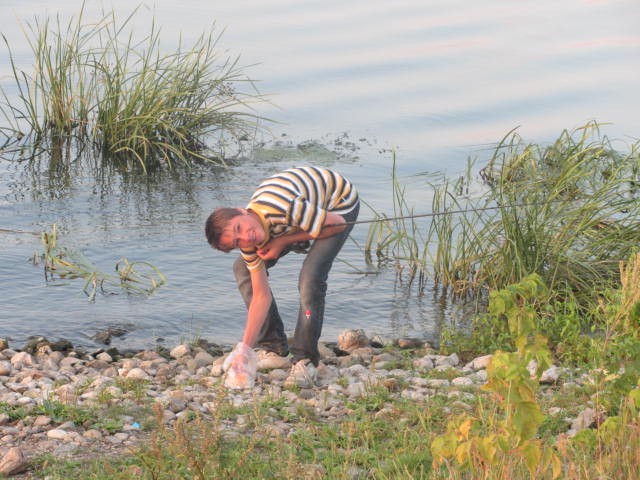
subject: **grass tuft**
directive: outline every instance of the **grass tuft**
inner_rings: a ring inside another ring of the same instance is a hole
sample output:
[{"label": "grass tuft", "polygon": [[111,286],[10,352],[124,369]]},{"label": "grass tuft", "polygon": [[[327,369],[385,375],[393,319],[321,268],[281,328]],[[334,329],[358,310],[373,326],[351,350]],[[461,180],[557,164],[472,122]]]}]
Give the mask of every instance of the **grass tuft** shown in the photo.
[{"label": "grass tuft", "polygon": [[6,140],[0,151],[3,156],[35,158],[40,151],[67,152],[72,147],[80,150],[87,145],[93,147],[105,162],[114,163],[121,168],[147,170],[154,167],[169,167],[196,162],[223,163],[227,146],[251,138],[262,119],[255,112],[253,105],[264,100],[240,66],[239,59],[222,55],[218,47],[220,37],[213,26],[187,48],[180,39],[174,52],[164,53],[160,44],[160,30],[152,19],[149,31],[141,40],[134,35],[132,24],[138,12],[136,8],[122,23],[117,20],[113,11],[107,12],[97,21],[84,21],[84,2],[78,15],[66,23],[60,18],[37,18],[22,27],[34,60],[32,73],[20,69],[5,36],[17,95],[12,96],[0,88],[0,115],[6,122],[0,129]]}]

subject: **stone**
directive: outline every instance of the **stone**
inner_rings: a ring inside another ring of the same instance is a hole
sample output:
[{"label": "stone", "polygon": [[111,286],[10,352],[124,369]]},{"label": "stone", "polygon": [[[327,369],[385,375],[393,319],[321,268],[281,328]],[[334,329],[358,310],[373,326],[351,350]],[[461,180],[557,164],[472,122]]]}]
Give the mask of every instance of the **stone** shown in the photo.
[{"label": "stone", "polygon": [[69,352],[73,349],[73,345],[69,340],[61,339],[60,340],[53,342],[50,344],[51,348],[54,352]]},{"label": "stone", "polygon": [[212,355],[205,351],[200,351],[195,355],[194,360],[196,365],[196,369],[198,368],[207,366],[212,365],[215,358]]},{"label": "stone", "polygon": [[212,365],[210,372],[211,376],[215,377],[219,377],[223,375],[224,371],[223,369],[223,365],[225,357],[221,357],[221,358],[215,360]]},{"label": "stone", "polygon": [[465,365],[464,369],[477,370],[486,369],[490,362],[493,355],[489,354],[483,356],[477,357],[472,360]]},{"label": "stone", "polygon": [[473,385],[473,381],[471,378],[465,377],[458,377],[451,380],[451,385],[458,386],[469,386]]},{"label": "stone", "polygon": [[6,361],[0,361],[0,376],[10,376],[12,371],[12,367],[11,362],[4,360]]},{"label": "stone", "polygon": [[83,433],[83,437],[89,440],[99,440],[103,438],[103,437],[102,433],[98,430],[94,429],[89,429]]},{"label": "stone", "polygon": [[398,339],[397,344],[399,348],[404,349],[411,349],[422,348],[424,344],[422,340],[414,338],[401,338],[403,339]]},{"label": "stone", "polygon": [[75,357],[67,356],[69,357],[65,357],[60,361],[60,365],[59,363],[60,368],[70,367],[74,367],[77,365],[82,363],[83,362],[79,359]]},{"label": "stone", "polygon": [[110,355],[106,352],[100,352],[96,357],[96,359],[106,363],[110,363],[113,362],[113,359],[111,355]]},{"label": "stone", "polygon": [[434,369],[434,362],[430,355],[414,360],[413,365],[416,370],[424,372],[430,370]]},{"label": "stone", "polygon": [[323,343],[319,343],[318,346],[318,350],[320,355],[320,359],[323,360],[331,359],[336,357],[336,354],[334,350],[328,347]]},{"label": "stone", "polygon": [[591,408],[586,408],[574,419],[571,425],[571,431],[577,432],[591,427],[596,423],[597,418],[597,414],[595,409]]},{"label": "stone", "polygon": [[561,371],[558,366],[553,365],[541,374],[539,382],[542,384],[553,384],[557,383],[560,377]]},{"label": "stone", "polygon": [[43,427],[48,425],[51,424],[52,420],[50,417],[42,415],[38,415],[35,419],[33,425],[37,427]]},{"label": "stone", "polygon": [[340,350],[347,352],[354,350],[358,348],[366,347],[370,345],[370,341],[366,336],[363,330],[357,329],[359,330],[348,330],[344,331],[339,334],[338,339],[337,345]]},{"label": "stone", "polygon": [[371,342],[372,346],[381,348],[382,347],[389,347],[393,346],[396,342],[393,338],[389,337],[386,337],[378,334],[374,336],[371,340]]},{"label": "stone", "polygon": [[47,437],[51,439],[58,440],[63,440],[67,437],[68,433],[68,432],[62,429],[52,429],[47,432]]},{"label": "stone", "polygon": [[150,380],[151,378],[145,371],[140,368],[136,368],[131,369],[126,375],[126,378],[130,379],[143,380]]},{"label": "stone", "polygon": [[446,356],[437,355],[435,361],[435,367],[456,367],[460,362],[458,355],[454,352],[452,355]]},{"label": "stone", "polygon": [[170,351],[170,356],[175,359],[180,359],[186,356],[190,355],[191,352],[189,346],[185,344],[182,344],[177,346]]},{"label": "stone", "polygon": [[9,348],[9,341],[4,338],[0,338],[0,352],[1,352]]},{"label": "stone", "polygon": [[21,369],[26,366],[30,367],[35,366],[37,362],[36,362],[34,357],[30,354],[26,352],[19,352],[12,356],[10,361],[13,368],[17,369],[17,370]]},{"label": "stone", "polygon": [[11,476],[22,472],[27,469],[28,464],[24,455],[21,449],[17,447],[14,447],[9,449],[2,459],[0,461],[0,475],[5,476]]},{"label": "stone", "polygon": [[75,388],[72,385],[66,384],[55,389],[54,392],[58,398],[60,402],[70,404],[74,404],[76,401],[78,396]]}]

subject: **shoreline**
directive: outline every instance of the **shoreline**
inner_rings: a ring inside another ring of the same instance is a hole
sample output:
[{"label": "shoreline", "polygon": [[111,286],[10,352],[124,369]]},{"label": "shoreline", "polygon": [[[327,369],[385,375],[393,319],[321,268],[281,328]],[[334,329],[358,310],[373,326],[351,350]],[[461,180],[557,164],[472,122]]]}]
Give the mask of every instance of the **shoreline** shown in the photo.
[{"label": "shoreline", "polygon": [[[216,357],[197,345],[180,344],[171,349],[167,358],[154,350],[141,351],[129,358],[114,359],[108,352],[81,356],[73,351],[66,354],[41,345],[33,354],[0,347],[0,472],[12,478],[33,478],[31,469],[44,454],[59,459],[84,461],[128,455],[147,444],[160,424],[170,428],[178,422],[188,422],[197,417],[211,423],[224,405],[249,406],[256,402],[279,400],[288,414],[281,418],[272,418],[265,427],[269,435],[286,437],[298,429],[295,413],[301,407],[312,410],[317,417],[329,422],[341,422],[349,413],[348,403],[364,398],[377,388],[383,389],[391,399],[427,404],[434,395],[446,394],[457,407],[464,409],[488,378],[485,371],[492,355],[484,355],[464,364],[456,354],[440,355],[427,344],[414,339],[389,340],[390,344],[380,345],[358,330],[347,330],[340,335],[335,345],[320,343],[321,363],[318,369],[317,387],[287,390],[282,384],[289,372],[281,369],[259,371],[252,390],[228,390],[223,387],[222,365],[226,352]],[[251,428],[247,415],[234,413],[225,418],[220,425],[226,436],[248,435]],[[549,371],[542,384],[555,385],[562,371],[556,367]],[[14,473],[3,471],[12,461],[15,465]]]}]

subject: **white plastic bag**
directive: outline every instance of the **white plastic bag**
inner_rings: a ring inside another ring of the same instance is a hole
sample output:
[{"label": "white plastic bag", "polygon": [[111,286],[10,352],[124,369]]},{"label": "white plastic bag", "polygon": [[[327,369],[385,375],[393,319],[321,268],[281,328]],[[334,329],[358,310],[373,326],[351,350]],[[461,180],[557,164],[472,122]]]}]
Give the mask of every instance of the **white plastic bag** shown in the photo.
[{"label": "white plastic bag", "polygon": [[239,342],[225,360],[223,364],[223,368],[226,372],[224,382],[226,387],[232,389],[237,389],[254,388],[257,368],[257,356],[253,349],[243,342]]}]

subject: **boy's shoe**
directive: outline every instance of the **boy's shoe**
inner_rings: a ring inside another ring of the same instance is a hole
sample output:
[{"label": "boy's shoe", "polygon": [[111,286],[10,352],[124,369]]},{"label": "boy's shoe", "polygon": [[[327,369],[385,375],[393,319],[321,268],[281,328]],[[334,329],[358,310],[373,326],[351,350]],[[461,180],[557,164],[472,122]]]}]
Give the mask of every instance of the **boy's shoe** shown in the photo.
[{"label": "boy's shoe", "polygon": [[317,370],[313,363],[308,359],[303,359],[293,365],[287,378],[284,383],[285,388],[299,387],[300,388],[312,388],[315,386],[315,382],[317,375]]},{"label": "boy's shoe", "polygon": [[291,367],[291,362],[288,357],[284,357],[279,355],[275,352],[266,350],[257,350],[257,369],[260,370],[287,369]]}]

